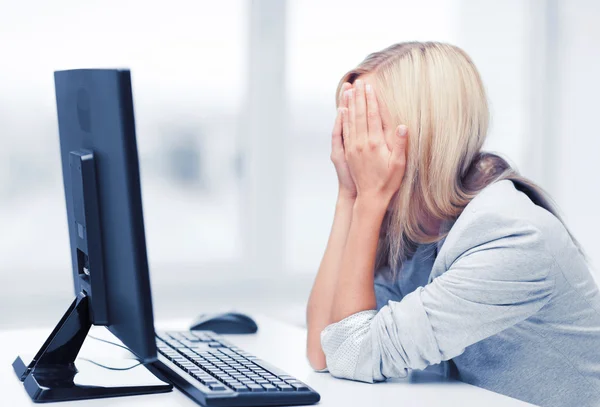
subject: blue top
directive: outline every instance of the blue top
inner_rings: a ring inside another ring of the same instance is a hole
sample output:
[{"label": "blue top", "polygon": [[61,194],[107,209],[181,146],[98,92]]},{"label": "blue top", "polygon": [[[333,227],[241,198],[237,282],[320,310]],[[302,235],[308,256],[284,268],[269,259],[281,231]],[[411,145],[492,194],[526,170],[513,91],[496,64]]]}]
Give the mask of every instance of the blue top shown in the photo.
[{"label": "blue top", "polygon": [[600,406],[600,293],[585,260],[561,222],[549,212],[535,204],[509,181],[504,180],[488,186],[467,205],[443,242],[419,247],[412,259],[405,263],[397,280],[393,281],[378,273],[375,286],[378,310],[362,311],[327,327],[320,336],[329,371],[335,376],[367,382],[383,381],[387,378],[405,376],[409,369],[424,369],[432,365],[443,370],[454,364],[461,380],[500,393],[542,406]]}]

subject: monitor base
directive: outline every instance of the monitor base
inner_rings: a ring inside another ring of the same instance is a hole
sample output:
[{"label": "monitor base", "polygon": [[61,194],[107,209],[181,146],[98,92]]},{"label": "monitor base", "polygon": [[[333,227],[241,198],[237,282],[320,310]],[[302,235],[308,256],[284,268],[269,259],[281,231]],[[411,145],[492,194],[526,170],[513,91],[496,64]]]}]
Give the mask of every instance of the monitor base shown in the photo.
[{"label": "monitor base", "polygon": [[28,394],[34,402],[49,402],[98,398],[166,392],[172,390],[172,385],[164,382],[153,375],[141,364],[135,367],[113,369],[100,366],[99,362],[94,363],[86,360],[80,360],[75,367],[76,358],[91,327],[88,298],[84,293],[80,293],[66,312],[31,362],[27,363],[19,356],[13,363],[13,368],[16,374],[23,383]]}]

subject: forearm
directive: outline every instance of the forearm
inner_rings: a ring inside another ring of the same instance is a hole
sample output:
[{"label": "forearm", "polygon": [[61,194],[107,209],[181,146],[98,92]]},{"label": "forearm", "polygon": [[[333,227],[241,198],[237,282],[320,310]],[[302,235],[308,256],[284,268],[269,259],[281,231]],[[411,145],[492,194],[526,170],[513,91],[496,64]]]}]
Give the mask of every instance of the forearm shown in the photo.
[{"label": "forearm", "polygon": [[354,205],[352,221],[346,242],[340,267],[341,271],[336,281],[335,293],[333,300],[331,317],[333,322],[337,322],[360,311],[376,309],[376,300],[374,288],[374,268],[377,248],[381,226],[387,205],[384,199],[363,199],[359,197]]},{"label": "forearm", "polygon": [[337,203],[332,227],[328,243],[315,280],[307,306],[307,326],[308,330],[307,347],[307,355],[312,366],[316,369],[326,368],[325,357],[321,348],[320,337],[321,331],[332,322],[331,311],[338,274],[352,218],[354,199],[340,196]]}]

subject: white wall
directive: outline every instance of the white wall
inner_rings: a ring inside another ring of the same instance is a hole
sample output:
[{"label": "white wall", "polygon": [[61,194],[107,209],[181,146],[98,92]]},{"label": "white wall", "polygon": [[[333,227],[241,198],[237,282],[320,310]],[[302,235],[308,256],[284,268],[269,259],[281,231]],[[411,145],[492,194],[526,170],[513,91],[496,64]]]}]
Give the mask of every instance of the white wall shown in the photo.
[{"label": "white wall", "polygon": [[528,136],[527,132],[529,108],[527,97],[528,80],[527,73],[529,61],[526,57],[527,40],[530,34],[530,27],[526,12],[527,6],[526,2],[519,0],[494,1],[486,0],[462,0],[460,3],[459,36],[457,45],[464,49],[472,58],[482,77],[489,101],[491,114],[490,129],[485,147],[488,150],[500,153],[520,170],[526,162],[526,152]]},{"label": "white wall", "polygon": [[600,2],[593,0],[581,0],[573,1],[561,0],[558,5],[558,52],[559,60],[558,73],[558,128],[556,173],[557,177],[556,198],[568,224],[588,255],[593,265],[597,267],[600,263],[600,247],[598,233],[600,226],[600,214],[598,210],[600,197],[600,132],[598,124],[598,118],[600,114],[600,25],[597,20],[600,13]]},{"label": "white wall", "polygon": [[600,14],[600,2],[593,0],[510,0],[501,2],[489,0],[461,0],[459,45],[469,53],[480,71],[489,96],[492,117],[490,133],[486,148],[504,154],[526,176],[532,179],[548,191],[557,203],[565,221],[582,246],[593,266],[600,263],[597,232],[600,227],[600,214],[597,210],[600,193],[600,181],[596,179],[600,172],[600,132],[595,122],[600,109],[598,98],[600,91],[600,26],[597,19]]}]

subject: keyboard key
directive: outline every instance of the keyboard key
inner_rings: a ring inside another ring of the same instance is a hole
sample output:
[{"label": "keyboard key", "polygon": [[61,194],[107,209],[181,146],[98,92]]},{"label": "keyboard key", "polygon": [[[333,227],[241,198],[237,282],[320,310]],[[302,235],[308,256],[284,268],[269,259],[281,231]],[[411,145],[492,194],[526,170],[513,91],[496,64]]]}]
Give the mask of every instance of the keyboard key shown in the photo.
[{"label": "keyboard key", "polygon": [[262,384],[262,386],[265,390],[269,392],[270,391],[277,391],[277,387],[271,384]]},{"label": "keyboard key", "polygon": [[[264,369],[272,374],[281,376],[282,375],[286,375],[284,372],[279,369],[275,367],[270,365],[262,360],[258,359],[255,359],[254,362],[256,365],[260,366]],[[291,379],[291,376],[287,376],[290,377]]]},{"label": "keyboard key", "polygon": [[199,342],[200,340],[198,337],[190,332],[186,332],[182,334],[186,339],[187,340],[191,342]]},{"label": "keyboard key", "polygon": [[262,384],[269,384],[269,381],[265,379],[257,379],[253,381],[257,382],[255,383]]},{"label": "keyboard key", "polygon": [[245,385],[241,384],[237,385],[235,385],[231,386],[233,390],[234,390],[240,393],[245,392],[249,392],[250,390]]},{"label": "keyboard key", "polygon": [[157,332],[156,335],[159,339],[166,342],[167,340],[171,339],[170,336],[163,332]]},{"label": "keyboard key", "polygon": [[300,391],[309,391],[309,387],[302,383],[292,383],[290,384],[295,390]]},{"label": "keyboard key", "polygon": [[221,391],[226,390],[226,387],[224,385],[220,384],[212,384],[209,386],[211,390],[216,391]]},{"label": "keyboard key", "polygon": [[254,392],[258,392],[265,391],[265,390],[261,385],[257,384],[249,383],[251,384],[247,384],[247,386],[250,390],[250,391]]},{"label": "keyboard key", "polygon": [[282,391],[294,391],[294,388],[292,386],[285,384],[281,385],[277,385],[278,388]]},{"label": "keyboard key", "polygon": [[167,344],[173,348],[185,348],[185,346],[181,343],[175,340],[171,340],[167,341]]}]

